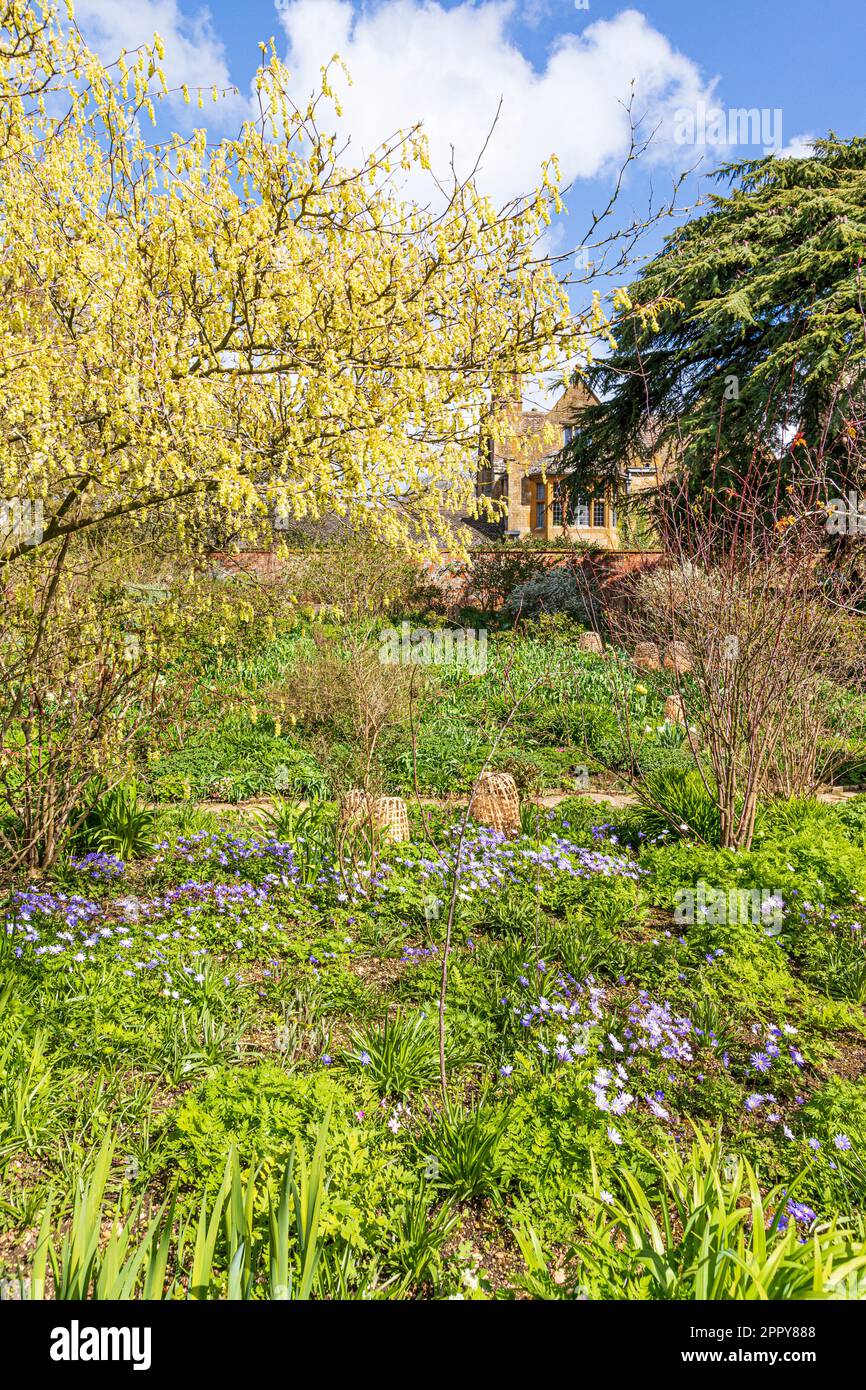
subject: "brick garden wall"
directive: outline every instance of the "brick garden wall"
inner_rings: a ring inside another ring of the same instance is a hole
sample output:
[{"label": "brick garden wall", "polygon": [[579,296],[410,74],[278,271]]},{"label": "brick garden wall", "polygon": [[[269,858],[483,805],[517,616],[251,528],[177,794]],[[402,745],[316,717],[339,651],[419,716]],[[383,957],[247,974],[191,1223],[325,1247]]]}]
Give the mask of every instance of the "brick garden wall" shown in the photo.
[{"label": "brick garden wall", "polygon": [[[588,581],[596,585],[604,603],[616,603],[618,587],[625,588],[624,581],[642,569],[655,567],[662,559],[661,551],[595,551],[577,556],[555,549],[547,551],[533,549],[532,553],[542,565],[550,567],[579,565],[585,569]],[[444,553],[428,566],[429,579],[441,589],[449,608],[457,609],[470,600],[471,580],[466,564],[455,555]],[[214,569],[230,573],[249,573],[264,579],[276,577],[281,570],[281,559],[271,550],[251,550],[237,553],[211,552],[208,557]],[[473,557],[502,553],[478,549],[472,552]],[[290,552],[299,555],[305,552]]]},{"label": "brick garden wall", "polygon": [[[539,563],[550,568],[580,566],[585,570],[587,581],[597,588],[605,603],[617,602],[617,591],[629,577],[644,569],[656,567],[663,558],[662,551],[594,551],[578,556],[566,553],[562,549],[540,550],[533,548],[532,553]],[[437,563],[430,566],[430,577],[443,591],[451,605],[458,607],[471,601],[471,582],[466,565],[454,556],[442,555]],[[502,552],[474,549],[471,557],[484,557]]]}]

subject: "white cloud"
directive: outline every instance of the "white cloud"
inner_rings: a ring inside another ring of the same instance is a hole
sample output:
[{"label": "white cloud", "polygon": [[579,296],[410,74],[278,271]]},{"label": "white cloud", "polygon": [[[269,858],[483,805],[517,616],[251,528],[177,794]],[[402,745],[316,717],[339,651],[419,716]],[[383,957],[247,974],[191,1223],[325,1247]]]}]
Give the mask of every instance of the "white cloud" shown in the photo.
[{"label": "white cloud", "polygon": [[[163,66],[169,88],[174,89],[185,83],[191,88],[202,87],[207,90],[206,109],[208,124],[218,125],[225,121],[234,122],[246,113],[246,102],[239,96],[227,96],[214,108],[210,101],[209,90],[215,85],[220,92],[232,86],[225,48],[214,29],[210,13],[205,7],[190,14],[183,13],[176,0],[75,0],[75,17],[89,43],[105,61],[113,61],[121,49],[132,50],[144,43],[151,43],[156,32],[164,40],[166,55]],[[171,98],[173,107],[183,107],[183,98],[179,94]],[[202,113],[198,113],[197,123],[201,123]]]},{"label": "white cloud", "polygon": [[519,15],[520,22],[525,28],[533,29],[551,17],[553,0],[521,0]]},{"label": "white cloud", "polygon": [[814,152],[815,135],[811,133],[803,133],[793,137],[778,153],[778,158],[793,158],[800,159],[809,158]]},{"label": "white cloud", "polygon": [[671,140],[674,111],[713,96],[698,68],[633,8],[587,25],[585,13],[563,10],[563,23],[575,29],[558,35],[538,71],[509,37],[509,28],[518,13],[514,0],[470,0],[446,10],[435,0],[379,0],[357,11],[348,0],[289,0],[277,7],[288,41],[287,62],[301,100],[318,86],[320,66],[338,52],[348,68],[354,84],[336,81],[345,116],[330,123],[352,139],[352,149],[366,154],[397,129],[422,121],[428,134],[435,170],[447,170],[453,145],[458,172],[465,175],[472,168],[491,129],[501,96],[504,105],[484,158],[478,182],[499,201],[536,185],[542,160],[556,152],[565,182],[600,175],[621,159],[628,148],[629,122],[624,107],[634,80],[636,115],[646,116],[646,131],[661,125],[658,151],[685,162]]}]

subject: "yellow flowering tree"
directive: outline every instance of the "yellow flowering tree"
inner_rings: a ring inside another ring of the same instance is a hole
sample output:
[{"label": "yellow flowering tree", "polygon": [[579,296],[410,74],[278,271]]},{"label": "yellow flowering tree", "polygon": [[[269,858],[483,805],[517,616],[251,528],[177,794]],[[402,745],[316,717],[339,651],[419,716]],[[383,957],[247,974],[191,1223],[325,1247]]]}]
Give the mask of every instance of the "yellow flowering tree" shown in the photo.
[{"label": "yellow flowering tree", "polygon": [[[84,43],[70,8],[60,14],[44,0],[0,0],[0,701],[0,851],[10,862],[47,867],[79,820],[89,795],[124,776],[143,720],[151,724],[164,701],[156,681],[190,605],[204,600],[177,557],[199,552],[217,522],[230,530],[265,525],[268,518],[336,517],[394,550],[432,552],[447,510],[472,507],[480,425],[496,430],[496,402],[510,398],[514,376],[540,375],[573,359],[603,320],[597,304],[577,322],[570,312],[566,285],[543,254],[542,237],[560,205],[555,162],[544,168],[538,189],[498,210],[471,183],[435,177],[420,129],[398,134],[360,163],[351,163],[326,126],[332,94],[325,67],[319,93],[298,105],[274,47],[263,52],[250,114],[235,137],[212,142],[204,129],[156,138],[155,110],[167,97],[161,40],[106,65]],[[130,642],[130,599],[122,578],[165,578],[167,556],[173,592],[170,602],[139,616]],[[429,206],[403,198],[400,182],[429,177]]]},{"label": "yellow flowering tree", "polygon": [[[116,518],[159,526],[160,535],[192,542],[218,509],[239,515],[340,516],[387,542],[433,546],[443,509],[471,504],[479,423],[491,400],[507,398],[514,373],[539,375],[575,353],[602,318],[597,308],[575,323],[565,287],[540,252],[539,241],[559,205],[555,163],[544,167],[540,188],[498,210],[470,182],[443,184],[430,171],[422,132],[400,133],[358,165],[350,165],[325,127],[331,93],[325,68],[318,96],[295,105],[288,73],[271,48],[255,78],[257,110],[234,138],[210,142],[205,130],[148,141],[156,104],[166,96],[159,41],[106,67],[87,47],[72,24],[30,0],[0,0],[0,276],[0,492],[40,506],[40,527],[7,542],[6,561]],[[430,178],[430,207],[402,200],[399,179],[423,169]]]}]

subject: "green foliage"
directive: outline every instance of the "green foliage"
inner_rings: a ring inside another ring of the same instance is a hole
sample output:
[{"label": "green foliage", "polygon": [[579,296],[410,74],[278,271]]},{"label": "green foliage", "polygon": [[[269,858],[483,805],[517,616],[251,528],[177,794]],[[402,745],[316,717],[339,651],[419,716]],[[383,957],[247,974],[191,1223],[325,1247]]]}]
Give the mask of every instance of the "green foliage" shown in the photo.
[{"label": "green foliage", "polygon": [[643,820],[647,835],[652,838],[665,834],[673,839],[698,838],[708,845],[718,846],[721,835],[720,813],[714,799],[709,793],[697,770],[681,771],[671,769],[649,775],[639,793],[646,802]]},{"label": "green foliage", "polygon": [[197,1216],[184,1216],[174,1225],[176,1195],[148,1220],[139,1201],[128,1208],[109,1194],[114,1148],[110,1135],[103,1143],[90,1170],[79,1178],[68,1225],[55,1228],[51,1200],[46,1206],[29,1275],[31,1298],[45,1298],[46,1274],[50,1272],[53,1296],[59,1300],[157,1300],[169,1298],[308,1299],[316,1288],[323,1250],[320,1241],[320,1213],[326,1186],[324,1159],[328,1120],[324,1118],[309,1169],[301,1146],[294,1145],[277,1187],[265,1186],[270,1221],[263,1237],[256,1228],[255,1213],[261,1202],[257,1172],[243,1179],[235,1150],[229,1153],[222,1181],[210,1210],[204,1197]]},{"label": "green foliage", "polygon": [[837,910],[811,904],[789,920],[785,940],[793,956],[801,966],[807,979],[831,998],[846,1000],[862,1006],[866,1003],[866,943],[859,904],[852,908]]},{"label": "green foliage", "polygon": [[838,735],[826,739],[819,745],[817,761],[825,779],[830,782],[839,785],[853,784],[862,785],[866,780],[866,742],[861,738],[847,738]]},{"label": "green foliage", "polygon": [[498,1194],[503,1180],[499,1160],[500,1144],[509,1118],[507,1109],[491,1110],[481,1104],[469,1109],[449,1104],[423,1126],[416,1140],[416,1152],[426,1163],[431,1182],[458,1202]]},{"label": "green foliage", "polygon": [[280,842],[290,844],[302,883],[306,885],[313,883],[321,872],[324,863],[333,859],[336,852],[336,807],[317,801],[305,807],[276,797],[269,808],[260,813],[257,818],[262,827]]},{"label": "green foliage", "polygon": [[330,794],[330,781],[311,752],[300,747],[283,733],[277,734],[274,718],[256,718],[254,723],[247,714],[226,714],[211,731],[182,737],[177,744],[150,761],[148,772],[154,799],[158,801],[175,801],[193,798],[238,802],[254,796],[288,793],[295,797],[318,798]]},{"label": "green foliage", "polygon": [[582,748],[604,769],[619,769],[627,762],[625,745],[616,716],[607,704],[597,704],[591,701],[583,702],[576,717],[573,740]]},{"label": "green foliage", "polygon": [[[722,167],[716,178],[734,186],[728,195],[712,194],[707,212],[678,228],[630,288],[632,304],[653,306],[654,314],[619,339],[619,349],[592,367],[587,376],[601,403],[583,410],[568,456],[577,489],[600,483],[616,486],[624,454],[640,454],[651,421],[655,448],[682,450],[696,490],[710,478],[719,490],[736,478],[756,439],[770,439],[785,420],[795,419],[809,442],[840,436],[845,405],[836,386],[845,377],[851,392],[862,379],[864,352],[861,333],[851,361],[851,342],[861,322],[858,258],[866,236],[864,181],[866,166],[866,138],[817,140],[810,157],[782,161],[772,156]],[[739,387],[735,403],[725,397],[733,377]],[[719,459],[718,423],[723,412],[724,428]]]},{"label": "green foliage", "polygon": [[[380,1026],[352,1033],[352,1048],[345,1056],[350,1067],[361,1070],[380,1095],[405,1097],[435,1083],[439,1075],[438,1035],[434,1018],[420,1014],[409,1016],[398,1014],[393,1018],[386,1017]],[[451,1068],[464,1058],[449,1039],[446,1059]]]},{"label": "green foliage", "polygon": [[[473,846],[473,884],[457,898],[444,1025],[449,1104],[441,1102],[437,1023],[450,855],[461,810],[452,801],[410,806],[412,841],[382,846],[375,858],[335,841],[336,804],[266,784],[281,760],[312,758],[309,728],[263,698],[315,644],[301,619],[299,631],[220,645],[212,634],[194,657],[205,665],[198,732],[160,729],[143,753],[155,778],[180,777],[179,804],[161,807],[147,836],[159,845],[110,881],[64,871],[8,890],[0,908],[8,928],[23,890],[29,916],[0,937],[0,1234],[5,1277],[33,1264],[33,1231],[48,1280],[71,1297],[487,1297],[515,1291],[510,1224],[529,1265],[525,1287],[538,1297],[701,1297],[806,1296],[816,1230],[773,1230],[773,1216],[793,1199],[816,1210],[821,1289],[829,1297],[864,1285],[858,1265],[844,1272],[866,1197],[862,1070],[866,797],[831,806],[810,799],[767,804],[749,853],[715,849],[712,819],[693,781],[680,776],[674,737],[647,735],[639,751],[690,831],[678,833],[645,805],[622,808],[572,795],[549,810],[523,797],[522,839]],[[435,671],[418,726],[419,785],[452,793],[472,781],[517,694],[528,693],[495,756],[524,783],[564,784],[572,766],[624,756],[602,663],[540,628],[529,635],[490,634],[488,672]],[[708,889],[780,891],[785,905],[782,933],[769,935],[763,920],[682,920],[678,894],[703,882]],[[258,814],[201,812],[193,798],[226,775],[239,796],[246,777],[270,799]],[[405,729],[387,730],[373,778],[393,787],[414,781]],[[626,680],[636,727],[657,728],[662,682],[637,689]],[[722,1160],[689,1154],[690,1122],[718,1128]],[[754,1235],[748,1160],[760,1193],[767,1244]],[[768,1075],[754,1061],[773,1028],[779,1045]],[[599,1071],[631,1098],[606,1111]],[[558,838],[593,853],[567,869]],[[322,760],[334,767],[334,729],[321,726]],[[647,1046],[648,1017],[662,1020],[659,1047]],[[330,1116],[326,1157],[318,1149],[324,1117]]]},{"label": "green foliage", "polygon": [[361,1251],[379,1240],[385,1223],[384,1206],[398,1200],[408,1180],[406,1172],[383,1144],[381,1129],[375,1132],[366,1117],[370,1092],[361,1087],[353,1092],[328,1074],[288,1075],[274,1063],[264,1062],[251,1069],[219,1071],[202,1086],[186,1095],[171,1116],[166,1149],[184,1184],[218,1191],[225,1151],[233,1145],[243,1166],[257,1167],[265,1178],[286,1163],[296,1142],[314,1143],[325,1115],[330,1113],[329,1184],[321,1204],[321,1228],[324,1235],[339,1237]]},{"label": "green foliage", "polygon": [[115,787],[98,800],[89,814],[78,836],[80,843],[87,849],[103,851],[126,861],[142,858],[152,851],[155,835],[155,813],[145,804],[135,783]]},{"label": "green foliage", "polygon": [[681,737],[672,741],[663,740],[660,735],[656,740],[643,739],[637,750],[636,760],[639,771],[648,780],[655,775],[674,774],[685,774],[694,770],[694,759],[688,747],[684,745]]},{"label": "green foliage", "polygon": [[825,1210],[861,1211],[866,1203],[866,1088],[861,1077],[854,1079],[831,1075],[809,1098],[803,1109],[803,1121],[808,1132],[820,1147],[810,1146],[801,1181],[802,1190]]},{"label": "green foliage", "polygon": [[810,824],[794,834],[781,833],[770,843],[762,842],[752,854],[750,863],[756,876],[755,882],[776,883],[783,887],[796,888],[801,895],[814,902],[849,903],[857,894],[866,895],[866,862],[861,848],[854,845],[836,821],[817,817]]},{"label": "green foliage", "polygon": [[862,845],[866,836],[866,796],[856,796],[834,808],[834,816],[848,837],[856,844]]},{"label": "green foliage", "polygon": [[762,842],[783,842],[788,836],[807,831],[819,833],[833,823],[835,818],[832,808],[809,798],[795,798],[768,804],[764,809],[760,823],[757,827],[753,843],[758,848]]},{"label": "green foliage", "polygon": [[866,1267],[866,1241],[834,1223],[824,1227],[814,1226],[803,1241],[793,1220],[786,1215],[786,1193],[777,1188],[763,1193],[755,1172],[745,1160],[726,1155],[718,1135],[711,1139],[696,1131],[695,1141],[685,1156],[673,1148],[659,1156],[645,1155],[656,1176],[647,1182],[626,1167],[612,1180],[620,1195],[604,1192],[594,1170],[592,1216],[587,1238],[574,1253],[580,1260],[577,1291],[573,1285],[559,1292],[549,1279],[539,1243],[524,1233],[522,1242],[529,1269],[531,1290],[538,1296],[574,1298],[576,1291],[592,1297],[667,1300],[783,1300],[834,1297],[852,1275]]},{"label": "green foliage", "polygon": [[604,1117],[594,1105],[585,1076],[570,1070],[567,1074],[554,1073],[517,1092],[509,1108],[509,1123],[501,1144],[501,1162],[503,1181],[513,1188],[520,1207],[535,1212],[535,1220],[557,1241],[566,1239],[569,1231],[573,1231],[576,1194],[585,1189],[591,1170],[591,1154],[594,1143],[601,1142],[604,1131]]},{"label": "green foliage", "polygon": [[392,1240],[383,1260],[383,1273],[387,1275],[395,1274],[398,1280],[395,1296],[427,1286],[437,1289],[441,1280],[442,1268],[442,1247],[459,1223],[459,1214],[448,1200],[435,1209],[432,1188],[418,1186],[394,1212]]}]

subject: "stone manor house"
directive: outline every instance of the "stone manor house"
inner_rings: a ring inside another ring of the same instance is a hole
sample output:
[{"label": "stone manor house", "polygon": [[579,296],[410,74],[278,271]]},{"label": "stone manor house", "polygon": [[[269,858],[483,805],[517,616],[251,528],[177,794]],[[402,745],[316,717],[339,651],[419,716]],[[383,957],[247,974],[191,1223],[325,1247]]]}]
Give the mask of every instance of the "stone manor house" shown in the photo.
[{"label": "stone manor house", "polygon": [[[506,438],[485,440],[476,481],[476,494],[507,504],[507,509],[495,523],[476,523],[491,538],[522,540],[530,538],[549,541],[558,538],[587,541],[608,550],[621,548],[614,500],[608,493],[570,498],[563,479],[560,452],[571,440],[581,409],[596,399],[584,384],[576,380],[567,387],[549,410],[525,409],[518,389],[509,411],[510,427]],[[632,461],[623,464],[623,487],[628,494],[656,483],[656,462]],[[545,426],[554,430],[554,439],[545,438]],[[517,440],[523,441],[523,447],[518,451]]]}]

